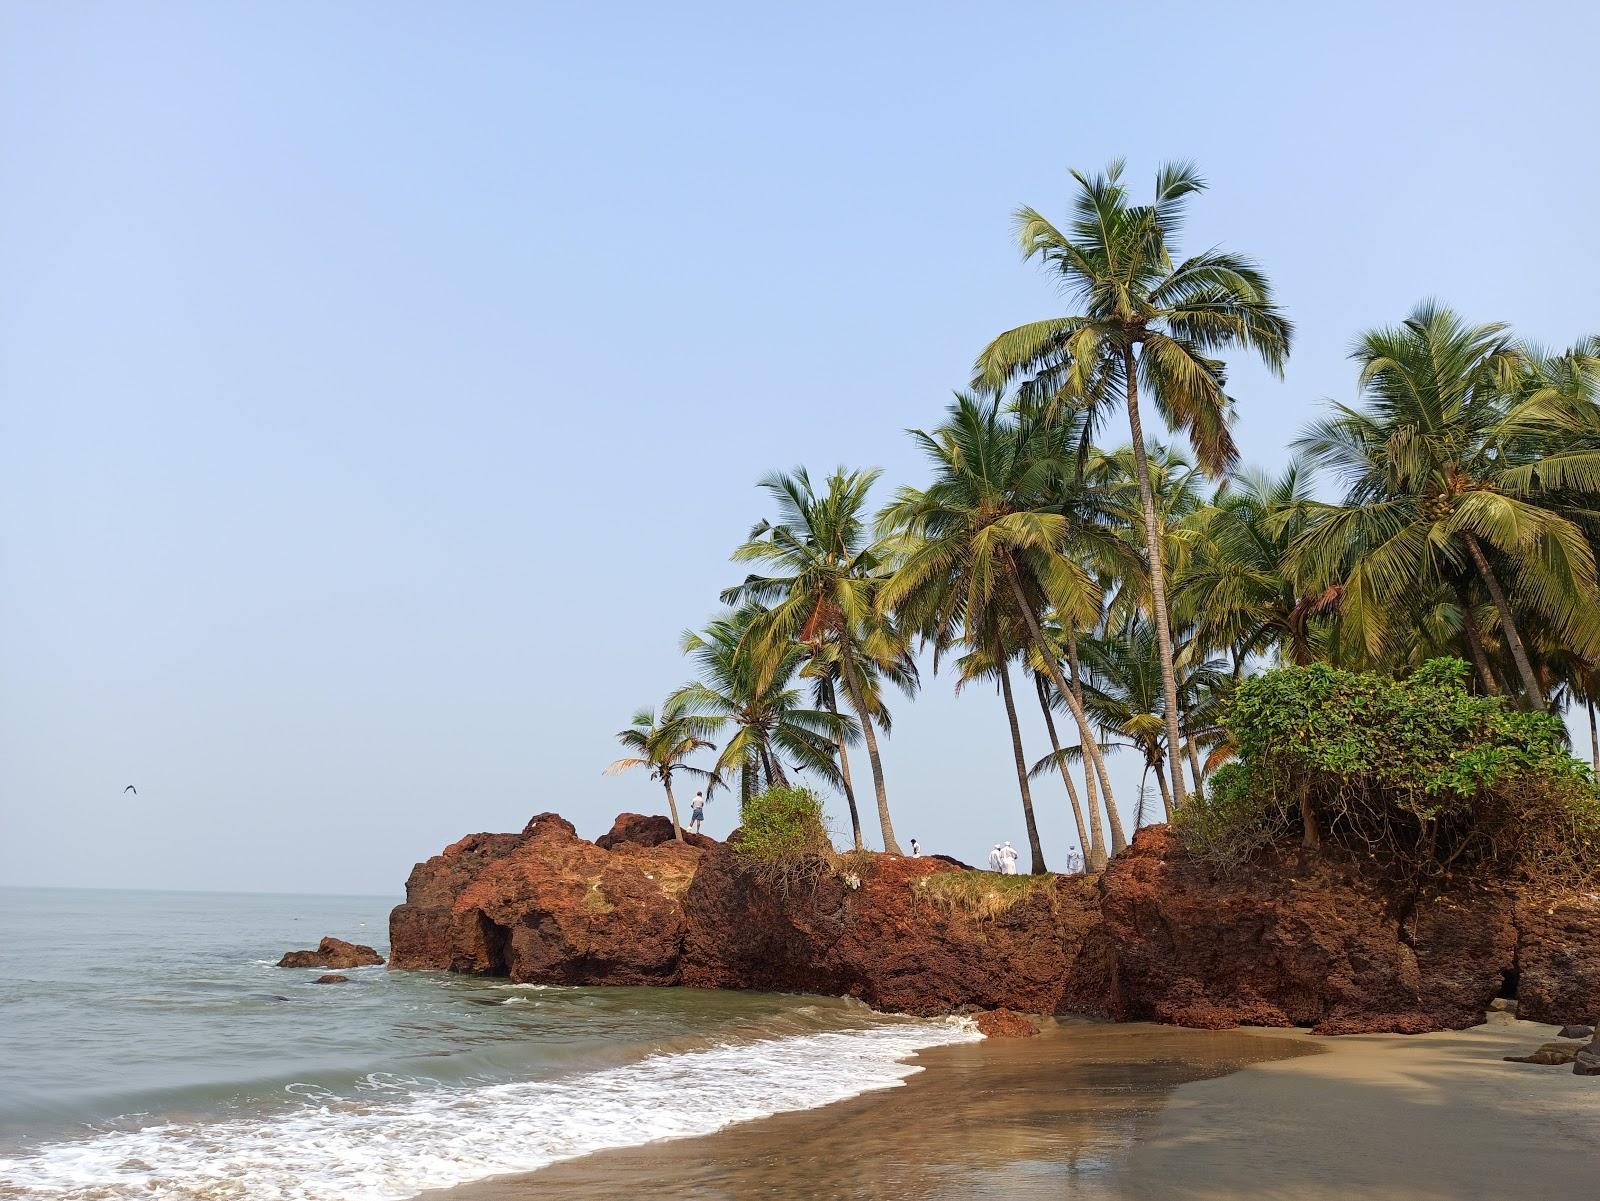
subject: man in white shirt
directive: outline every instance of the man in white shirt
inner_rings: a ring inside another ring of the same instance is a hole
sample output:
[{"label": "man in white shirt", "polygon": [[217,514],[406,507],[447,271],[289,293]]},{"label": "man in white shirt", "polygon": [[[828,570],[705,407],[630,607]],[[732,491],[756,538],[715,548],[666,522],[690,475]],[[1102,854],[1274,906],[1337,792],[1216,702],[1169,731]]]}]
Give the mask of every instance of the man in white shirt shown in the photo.
[{"label": "man in white shirt", "polygon": [[1003,872],[1004,866],[1001,844],[995,844],[988,857],[988,866],[990,871],[997,872]]},{"label": "man in white shirt", "polygon": [[1016,875],[1019,856],[1016,850],[1008,839],[1000,851],[1003,867],[1003,873],[1007,875]]},{"label": "man in white shirt", "polygon": [[917,838],[911,838],[910,843],[911,853],[912,857],[920,857],[920,847]]}]

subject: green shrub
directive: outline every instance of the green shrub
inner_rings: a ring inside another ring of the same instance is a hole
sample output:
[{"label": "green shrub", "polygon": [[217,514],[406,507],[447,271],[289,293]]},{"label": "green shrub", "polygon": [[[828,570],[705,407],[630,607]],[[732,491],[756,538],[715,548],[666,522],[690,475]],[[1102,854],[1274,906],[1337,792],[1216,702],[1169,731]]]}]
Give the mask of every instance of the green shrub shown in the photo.
[{"label": "green shrub", "polygon": [[743,807],[738,848],[741,854],[764,863],[780,865],[817,857],[832,859],[834,850],[824,822],[821,802],[810,790],[802,788],[773,788],[749,799]]},{"label": "green shrub", "polygon": [[1434,873],[1489,861],[1529,875],[1589,876],[1600,844],[1600,803],[1587,767],[1569,755],[1560,718],[1513,709],[1502,698],[1474,696],[1466,691],[1467,666],[1458,659],[1437,659],[1402,680],[1319,665],[1279,669],[1245,681],[1238,688],[1223,721],[1238,758],[1214,773],[1203,798],[1193,799],[1177,823],[1190,849],[1223,865],[1237,864],[1269,845],[1297,835],[1308,844],[1324,841]]}]

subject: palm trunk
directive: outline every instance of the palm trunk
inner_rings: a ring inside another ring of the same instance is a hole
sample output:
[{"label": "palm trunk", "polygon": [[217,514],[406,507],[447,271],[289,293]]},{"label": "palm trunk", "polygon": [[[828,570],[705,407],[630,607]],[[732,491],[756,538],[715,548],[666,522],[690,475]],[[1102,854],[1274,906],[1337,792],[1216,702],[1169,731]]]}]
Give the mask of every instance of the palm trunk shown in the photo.
[{"label": "palm trunk", "polygon": [[996,647],[996,662],[1009,724],[1031,858],[1031,874],[1043,874],[1047,870],[1037,829],[1028,780],[1028,773],[1010,681],[1008,664],[1001,649]]},{"label": "palm trunk", "polygon": [[1014,563],[1010,563],[1005,573],[1011,584],[1014,598],[1018,604],[1028,630],[1032,646],[1060,693],[1067,701],[1079,728],[1082,746],[1106,788],[1107,808],[1113,819],[1114,851],[1122,849],[1114,842],[1121,824],[1110,801],[1109,784],[1099,743],[1094,735],[1079,692],[1074,691],[1063,677],[1053,651],[1044,635],[1036,614],[1028,603],[1020,583]]},{"label": "palm trunk", "polygon": [[1136,469],[1144,518],[1151,579],[1153,617],[1155,621],[1163,686],[1168,762],[1171,770],[1174,808],[1181,808],[1186,798],[1180,755],[1177,687],[1173,659],[1173,646],[1166,600],[1165,571],[1161,529],[1158,520],[1138,401],[1136,360],[1131,343],[1124,350],[1127,407]]},{"label": "palm trunk", "polygon": [[1591,698],[1586,703],[1592,752],[1592,765],[1595,776],[1600,779],[1600,732],[1597,732],[1596,711],[1596,704]]},{"label": "palm trunk", "polygon": [[1204,778],[1201,764],[1198,754],[1194,732],[1191,727],[1186,744],[1186,748],[1191,768],[1194,787],[1193,791],[1196,796],[1202,796],[1204,787]]},{"label": "palm trunk", "polygon": [[1498,612],[1501,624],[1531,707],[1540,712],[1546,711],[1545,700],[1514,619],[1509,603],[1489,562],[1475,536],[1465,532],[1464,540]]},{"label": "palm trunk", "polygon": [[1092,844],[1086,828],[1079,797],[1066,762],[1061,753],[1062,749],[1051,711],[1045,677],[1035,673],[1034,678],[1037,693],[1053,752],[1056,756],[1063,781],[1067,791],[1079,839],[1079,845],[1083,848],[1086,864],[1098,854],[1103,861],[1103,853],[1098,845],[1098,837]]},{"label": "palm trunk", "polygon": [[1172,798],[1163,764],[1158,758],[1151,766],[1156,776],[1167,822],[1171,823],[1173,816],[1173,809]]},{"label": "palm trunk", "polygon": [[[1111,853],[1116,855],[1126,848],[1127,841],[1102,756],[1095,764],[1109,825]],[[1082,675],[1078,655],[1078,646],[1075,633],[1069,627],[1064,630],[1066,638],[1071,685],[1079,706],[1086,711],[1081,681]]]},{"label": "palm trunk", "polygon": [[1500,690],[1491,668],[1464,588],[1457,587],[1456,592],[1464,631],[1471,656],[1487,695],[1498,695]]},{"label": "palm trunk", "polygon": [[753,778],[755,770],[748,757],[740,770],[740,813],[742,821],[749,802],[753,795]]},{"label": "palm trunk", "polygon": [[871,717],[864,702],[862,690],[848,644],[842,644],[840,658],[841,668],[851,704],[859,720],[867,750],[874,783],[878,811],[885,852],[898,855],[902,853],[894,834],[886,797],[886,791],[876,735]]},{"label": "palm trunk", "polygon": [[668,801],[671,818],[675,836],[678,841],[684,841],[684,836],[669,779],[664,777],[663,783]]},{"label": "palm trunk", "polygon": [[[838,750],[843,788],[848,807],[852,827],[853,845],[856,851],[864,850],[864,845],[859,814],[855,797],[844,738],[841,736],[835,744]],[[831,679],[826,679],[824,683],[823,695],[829,712],[837,719],[839,715]]]}]

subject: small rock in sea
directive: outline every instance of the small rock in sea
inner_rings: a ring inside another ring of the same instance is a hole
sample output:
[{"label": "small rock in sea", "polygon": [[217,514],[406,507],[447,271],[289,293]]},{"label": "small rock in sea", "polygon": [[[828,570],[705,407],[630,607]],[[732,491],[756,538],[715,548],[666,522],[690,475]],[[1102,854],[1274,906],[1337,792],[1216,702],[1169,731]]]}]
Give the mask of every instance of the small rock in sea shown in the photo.
[{"label": "small rock in sea", "polygon": [[349,977],[340,974],[330,973],[318,977],[314,982],[316,984],[333,984],[349,982]]},{"label": "small rock in sea", "polygon": [[1488,1013],[1508,1013],[1514,1015],[1518,1012],[1518,1003],[1516,999],[1512,998],[1496,997],[1489,1002]]},{"label": "small rock in sea", "polygon": [[1574,1062],[1581,1049],[1569,1044],[1550,1042],[1543,1045],[1530,1055],[1524,1056],[1506,1056],[1504,1061],[1545,1065],[1560,1065]]},{"label": "small rock in sea", "polygon": [[332,937],[324,937],[316,950],[297,950],[286,953],[278,962],[278,967],[342,969],[366,966],[383,965],[384,959],[372,947],[348,942]]},{"label": "small rock in sea", "polygon": [[1592,1038],[1595,1033],[1594,1027],[1587,1025],[1566,1025],[1559,1032],[1558,1037],[1566,1039],[1580,1039],[1587,1040]]},{"label": "small rock in sea", "polygon": [[976,1025],[986,1038],[1024,1038],[1036,1036],[1041,1028],[1036,1018],[1004,1008],[977,1013]]}]

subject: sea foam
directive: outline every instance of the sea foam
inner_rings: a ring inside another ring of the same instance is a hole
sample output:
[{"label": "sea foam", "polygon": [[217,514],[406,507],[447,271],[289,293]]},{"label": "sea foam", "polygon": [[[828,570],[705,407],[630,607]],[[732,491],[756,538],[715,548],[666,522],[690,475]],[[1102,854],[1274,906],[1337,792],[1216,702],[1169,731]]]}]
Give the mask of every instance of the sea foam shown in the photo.
[{"label": "sea foam", "polygon": [[815,1033],[650,1057],[629,1065],[552,1080],[455,1087],[385,1078],[381,1085],[353,1099],[303,1090],[301,1107],[272,1115],[189,1123],[169,1123],[47,1144],[26,1155],[0,1159],[0,1197],[69,1201],[391,1201],[493,1175],[526,1171],[594,1151],[710,1133],[732,1123],[830,1103],[896,1084],[919,1069],[903,1062],[916,1049],[980,1038],[969,1022],[889,1022],[866,1030]]}]

